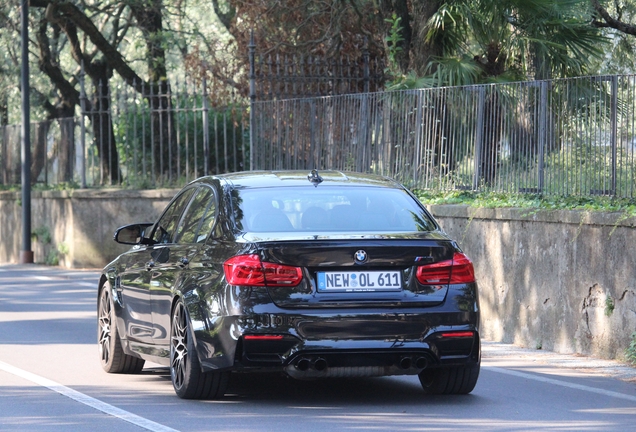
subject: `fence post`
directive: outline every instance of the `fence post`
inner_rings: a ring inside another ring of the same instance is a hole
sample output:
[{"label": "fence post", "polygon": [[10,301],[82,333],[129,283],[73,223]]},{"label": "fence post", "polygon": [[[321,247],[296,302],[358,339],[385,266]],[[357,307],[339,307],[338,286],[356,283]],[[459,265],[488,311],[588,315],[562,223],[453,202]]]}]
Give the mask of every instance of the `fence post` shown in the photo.
[{"label": "fence post", "polygon": [[541,81],[540,88],[539,122],[538,165],[537,192],[542,194],[544,186],[544,163],[547,134],[548,103],[547,98],[547,93],[548,81]]},{"label": "fence post", "polygon": [[482,85],[478,87],[478,104],[476,128],[475,147],[474,173],[473,180],[473,190],[477,191],[479,187],[479,180],[481,176],[481,163],[483,144],[484,117],[485,105],[485,86]]},{"label": "fence post", "polygon": [[254,34],[252,29],[250,36],[249,52],[250,74],[249,78],[250,82],[250,132],[249,130],[250,136],[249,140],[250,146],[250,171],[255,169],[254,163],[255,147],[255,115],[254,111],[255,107],[256,92],[255,85],[255,49]]},{"label": "fence post", "polygon": [[617,120],[618,90],[618,76],[613,74],[611,81],[611,87],[612,91],[611,98],[611,136],[612,158],[611,190],[611,195],[615,196],[617,192]]},{"label": "fence post", "polygon": [[316,109],[315,105],[317,100],[314,98],[309,99],[310,111],[310,145],[309,164],[308,168],[315,169],[321,169],[322,167],[318,162],[320,159],[320,157],[316,155],[316,146],[315,133]]},{"label": "fence post", "polygon": [[370,89],[370,73],[369,68],[370,56],[368,46],[368,39],[366,36],[364,39],[363,57],[364,69],[364,73],[363,77],[364,81],[364,93],[369,93]]},{"label": "fence post", "polygon": [[85,77],[84,64],[82,60],[80,75],[80,142],[81,148],[80,169],[81,188],[87,188],[86,177],[86,128],[85,124],[86,106]]},{"label": "fence post", "polygon": [[204,163],[204,175],[209,175],[209,126],[208,115],[209,109],[207,87],[207,81],[204,75],[202,80],[203,90],[203,111],[202,109],[203,116],[202,120],[203,128],[203,141]]},{"label": "fence post", "polygon": [[154,113],[154,109],[153,105],[154,101],[154,84],[148,84],[149,89],[150,109],[150,143],[151,151],[152,173],[152,184],[156,186],[157,184],[157,170],[155,156],[156,151],[155,146],[155,140],[154,133],[155,135],[154,118],[153,120]]},{"label": "fence post", "polygon": [[424,112],[423,94],[424,90],[416,90],[417,94],[416,101],[416,110],[415,133],[413,167],[413,185],[415,186],[419,185],[419,175],[421,163],[423,158],[421,148],[422,150],[422,130],[424,126],[423,121],[423,110]]}]

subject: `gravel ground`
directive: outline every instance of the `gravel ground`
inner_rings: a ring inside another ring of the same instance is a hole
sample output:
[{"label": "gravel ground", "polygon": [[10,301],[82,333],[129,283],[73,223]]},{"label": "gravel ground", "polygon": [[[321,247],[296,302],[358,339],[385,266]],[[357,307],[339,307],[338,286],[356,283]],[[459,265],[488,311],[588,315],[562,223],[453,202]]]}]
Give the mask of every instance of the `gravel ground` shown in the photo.
[{"label": "gravel ground", "polygon": [[627,382],[636,383],[636,367],[614,360],[605,360],[577,354],[562,354],[546,351],[533,349],[523,348],[508,344],[486,341],[482,340],[482,355],[485,360],[521,360],[527,362],[531,362],[541,365],[564,369],[590,375],[610,376]]}]

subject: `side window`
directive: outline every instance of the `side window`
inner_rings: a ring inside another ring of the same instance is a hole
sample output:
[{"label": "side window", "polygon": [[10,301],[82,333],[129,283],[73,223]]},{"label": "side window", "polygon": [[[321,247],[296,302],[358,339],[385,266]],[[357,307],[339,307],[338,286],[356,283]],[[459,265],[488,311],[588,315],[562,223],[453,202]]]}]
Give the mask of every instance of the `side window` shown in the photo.
[{"label": "side window", "polygon": [[216,220],[217,214],[217,203],[216,199],[213,195],[209,202],[204,216],[201,222],[201,225],[196,238],[196,243],[201,243],[205,242],[209,235],[213,227]]},{"label": "side window", "polygon": [[204,242],[214,221],[216,207],[215,202],[215,197],[212,189],[206,187],[202,187],[191,201],[179,227],[177,230],[176,242],[181,243],[188,244]]},{"label": "side window", "polygon": [[156,243],[162,244],[171,243],[173,240],[176,228],[182,213],[187,204],[190,200],[196,188],[192,188],[187,190],[179,196],[176,199],[164,213],[156,225],[151,239]]}]

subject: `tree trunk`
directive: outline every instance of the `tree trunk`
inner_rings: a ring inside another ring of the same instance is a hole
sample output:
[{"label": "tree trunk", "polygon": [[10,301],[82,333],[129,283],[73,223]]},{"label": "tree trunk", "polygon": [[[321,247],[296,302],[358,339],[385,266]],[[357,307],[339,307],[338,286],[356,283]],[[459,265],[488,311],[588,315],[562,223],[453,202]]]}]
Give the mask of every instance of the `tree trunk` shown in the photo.
[{"label": "tree trunk", "polygon": [[0,91],[0,127],[3,127],[8,125],[9,112],[8,99],[8,95],[4,92]]},{"label": "tree trunk", "polygon": [[172,102],[169,90],[169,84],[164,80],[157,85],[153,86],[150,95],[146,95],[151,107],[152,142],[152,146],[154,169],[155,174],[160,177],[163,181],[172,181],[176,174],[176,153],[178,150],[176,143],[176,137],[174,125],[174,117],[172,107]]},{"label": "tree trunk", "polygon": [[[401,30],[399,32],[402,40],[396,45],[401,49],[396,54],[395,58],[402,73],[407,73],[410,61],[410,54],[413,31],[411,25],[411,17],[409,11],[409,0],[382,0],[380,3],[381,16],[382,20],[392,19],[393,14],[400,19],[400,24]],[[385,27],[390,28],[386,23],[382,23]]]},{"label": "tree trunk", "polygon": [[443,0],[412,0],[413,18],[413,25],[411,49],[411,69],[415,70],[419,77],[436,72],[433,65],[431,69],[428,69],[429,63],[437,57],[441,57],[443,53],[441,44],[434,40],[426,43],[426,26],[428,21],[438,10]]},{"label": "tree trunk", "polygon": [[[31,177],[33,183],[37,182],[39,177],[47,164],[47,141],[48,133],[50,129],[51,121],[47,120],[48,121],[39,122],[35,124],[32,146],[32,154]],[[48,178],[43,180],[47,183]]]},{"label": "tree trunk", "polygon": [[165,180],[171,181],[177,172],[174,161],[178,150],[175,143],[174,120],[170,95],[170,87],[167,77],[166,59],[163,36],[162,11],[162,0],[149,0],[145,2],[130,1],[129,6],[142,32],[146,43],[147,63],[149,78],[150,94],[145,95],[151,105],[152,141],[154,160],[154,170],[155,174]]},{"label": "tree trunk", "polygon": [[58,159],[58,182],[62,183],[67,182],[72,182],[74,177],[75,147],[74,124],[74,117],[58,118],[58,122],[60,129],[60,137]]},{"label": "tree trunk", "polygon": [[94,66],[91,78],[95,89],[92,102],[92,109],[89,113],[95,141],[99,157],[101,170],[100,177],[101,184],[117,184],[121,183],[121,174],[116,143],[114,137],[114,131],[110,109],[110,89],[106,67],[100,68],[105,72],[100,76],[94,72],[101,69]]}]

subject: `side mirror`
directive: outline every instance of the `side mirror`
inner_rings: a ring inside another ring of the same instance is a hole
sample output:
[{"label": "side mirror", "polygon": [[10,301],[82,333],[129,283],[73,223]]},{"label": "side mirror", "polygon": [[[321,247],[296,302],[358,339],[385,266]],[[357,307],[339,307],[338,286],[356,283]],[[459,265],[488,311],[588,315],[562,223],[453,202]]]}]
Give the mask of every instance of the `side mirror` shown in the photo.
[{"label": "side mirror", "polygon": [[115,231],[114,240],[121,244],[131,245],[148,244],[150,240],[145,237],[145,233],[147,229],[153,225],[152,223],[142,223],[140,224],[135,224],[124,226],[119,228]]}]

